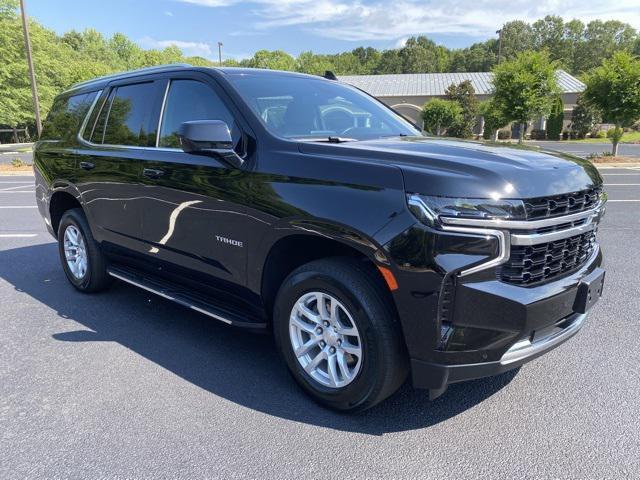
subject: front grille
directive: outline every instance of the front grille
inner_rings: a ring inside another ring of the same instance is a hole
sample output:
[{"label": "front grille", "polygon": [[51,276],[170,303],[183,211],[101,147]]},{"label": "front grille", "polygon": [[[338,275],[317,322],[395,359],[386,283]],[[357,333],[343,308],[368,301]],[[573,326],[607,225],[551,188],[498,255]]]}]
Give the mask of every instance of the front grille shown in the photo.
[{"label": "front grille", "polygon": [[596,230],[551,242],[528,246],[512,246],[509,260],[499,268],[498,275],[501,280],[508,283],[519,285],[530,285],[548,280],[554,277],[576,270],[588,260],[593,252],[596,244]]},{"label": "front grille", "polygon": [[527,219],[533,220],[577,213],[594,207],[598,202],[601,190],[600,188],[591,188],[591,189],[565,194],[548,197],[542,197],[524,200]]}]

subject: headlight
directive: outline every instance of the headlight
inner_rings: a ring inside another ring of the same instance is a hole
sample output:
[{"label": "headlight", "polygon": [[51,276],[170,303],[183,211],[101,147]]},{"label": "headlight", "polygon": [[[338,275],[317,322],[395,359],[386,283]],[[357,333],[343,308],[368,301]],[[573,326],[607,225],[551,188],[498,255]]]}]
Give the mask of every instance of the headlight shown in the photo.
[{"label": "headlight", "polygon": [[407,198],[410,209],[422,222],[433,226],[441,216],[481,219],[526,220],[525,206],[523,200],[497,199],[457,198],[408,194]]}]

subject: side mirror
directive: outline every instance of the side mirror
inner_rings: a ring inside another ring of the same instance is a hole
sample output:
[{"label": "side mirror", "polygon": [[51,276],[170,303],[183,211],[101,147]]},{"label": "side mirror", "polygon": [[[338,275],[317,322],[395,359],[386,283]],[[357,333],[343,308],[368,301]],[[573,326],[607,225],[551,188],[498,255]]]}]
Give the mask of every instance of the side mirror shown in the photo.
[{"label": "side mirror", "polygon": [[241,167],[244,161],[233,149],[233,142],[229,128],[225,122],[220,120],[200,120],[183,122],[178,131],[178,135],[183,151],[187,153],[210,156],[219,158],[232,166],[237,168]]}]

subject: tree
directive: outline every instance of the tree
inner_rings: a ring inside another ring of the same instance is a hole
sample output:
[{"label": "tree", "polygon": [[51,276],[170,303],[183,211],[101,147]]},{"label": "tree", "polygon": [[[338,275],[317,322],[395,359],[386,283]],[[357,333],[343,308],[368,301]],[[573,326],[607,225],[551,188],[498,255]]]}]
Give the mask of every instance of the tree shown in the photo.
[{"label": "tree", "polygon": [[565,36],[565,28],[563,19],[558,16],[548,15],[542,19],[535,21],[532,25],[533,47],[536,50],[547,50],[553,60],[563,60],[567,54],[567,46]]},{"label": "tree", "polygon": [[467,48],[451,51],[450,71],[455,72],[482,72],[489,71],[493,65],[497,64],[498,42],[495,38],[481,43],[476,43]]},{"label": "tree", "polygon": [[564,118],[564,104],[561,97],[558,96],[554,99],[551,111],[546,124],[546,130],[547,138],[551,140],[560,140],[563,128]]},{"label": "tree", "polygon": [[601,112],[605,120],[614,123],[616,127],[610,138],[612,142],[612,155],[617,155],[619,142],[622,136],[622,128],[630,125],[640,117],[640,60],[626,52],[618,52],[610,59],[606,59],[601,66],[595,69],[585,77],[586,88],[583,94],[584,99]]},{"label": "tree", "polygon": [[505,23],[501,29],[502,41],[502,60],[510,60],[515,58],[520,52],[534,49],[534,36],[533,31],[530,25],[523,21],[518,20]]},{"label": "tree", "polygon": [[487,100],[479,104],[479,112],[482,116],[484,120],[483,138],[493,140],[494,142],[498,140],[497,136],[499,129],[505,127],[509,122],[509,120],[503,113],[493,100]]},{"label": "tree", "polygon": [[462,111],[462,115],[460,120],[448,129],[448,134],[455,137],[468,138],[473,136],[473,130],[477,121],[479,103],[476,97],[474,88],[470,80],[466,80],[457,85],[452,84],[446,89],[447,98],[458,103],[461,107]]},{"label": "tree", "polygon": [[302,52],[297,59],[297,66],[296,70],[300,72],[317,75],[322,75],[328,70],[334,71],[334,67],[331,62],[322,56],[313,54],[313,52],[309,51],[307,52]]},{"label": "tree", "polygon": [[455,101],[439,99],[433,99],[425,103],[422,112],[422,116],[424,123],[424,129],[428,132],[439,136],[450,127],[461,121],[463,113],[462,107]]},{"label": "tree", "polygon": [[581,46],[583,50],[583,63],[577,66],[576,73],[586,72],[595,67],[599,66],[604,59],[611,58],[615,52],[622,51],[632,52],[637,33],[630,25],[619,21],[611,20],[607,21],[595,20],[588,24],[584,33],[584,40]]},{"label": "tree", "polygon": [[588,132],[592,132],[596,124],[600,123],[602,121],[600,112],[583,99],[582,95],[578,98],[577,103],[572,112],[571,128],[578,138],[584,138]]},{"label": "tree", "polygon": [[296,62],[294,58],[282,50],[271,51],[265,50],[260,50],[255,53],[253,57],[249,62],[249,66],[253,68],[259,68],[279,70],[292,71],[296,71]]},{"label": "tree", "polygon": [[14,18],[16,15],[16,11],[19,5],[19,0],[0,0],[0,18]]},{"label": "tree", "polygon": [[517,122],[522,126],[519,130],[519,143],[523,143],[526,124],[537,116],[547,116],[550,112],[555,98],[560,93],[555,74],[556,66],[545,51],[539,52],[529,51],[518,54],[514,60],[504,62],[494,67],[493,72],[494,104],[508,120]]}]

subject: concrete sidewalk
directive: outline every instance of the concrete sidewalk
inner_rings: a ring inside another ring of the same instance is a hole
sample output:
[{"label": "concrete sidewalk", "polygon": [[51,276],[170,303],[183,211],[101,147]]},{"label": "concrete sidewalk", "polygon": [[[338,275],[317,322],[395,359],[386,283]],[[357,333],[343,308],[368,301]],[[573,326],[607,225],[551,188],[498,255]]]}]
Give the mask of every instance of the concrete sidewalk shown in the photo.
[{"label": "concrete sidewalk", "polygon": [[19,151],[25,148],[29,148],[33,146],[33,143],[19,143],[7,144],[9,143],[1,144],[0,142],[0,152],[14,152]]}]

